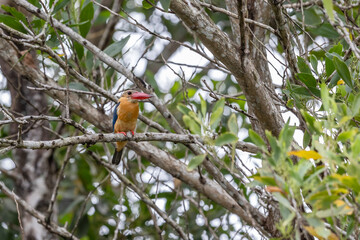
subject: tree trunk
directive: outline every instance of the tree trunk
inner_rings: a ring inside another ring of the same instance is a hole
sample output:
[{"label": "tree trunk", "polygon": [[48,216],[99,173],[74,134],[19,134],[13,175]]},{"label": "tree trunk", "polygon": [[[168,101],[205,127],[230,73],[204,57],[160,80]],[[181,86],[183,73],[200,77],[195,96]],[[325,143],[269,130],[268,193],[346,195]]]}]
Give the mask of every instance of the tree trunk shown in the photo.
[{"label": "tree trunk", "polygon": [[[16,165],[16,170],[18,177],[15,182],[15,192],[33,207],[41,212],[46,214],[56,178],[56,165],[53,159],[53,150],[41,150],[15,149],[13,152],[13,160]],[[34,86],[19,72],[15,72],[6,59],[0,58],[0,62],[1,70],[7,80],[8,87],[11,94],[11,110],[15,117],[22,116],[46,114],[47,110],[47,98],[45,94],[38,91],[30,90],[28,87]],[[23,239],[57,239],[56,235],[54,235],[36,221],[37,220],[25,211],[20,210],[20,216],[23,236]],[[42,140],[50,138],[49,133],[44,127],[45,123],[39,122],[35,124],[23,124],[21,131],[21,140]],[[34,54],[28,53],[24,59],[29,66],[37,67]],[[15,140],[18,135],[18,125],[12,124],[10,134],[14,134]],[[0,41],[6,41],[2,38]],[[52,215],[56,218],[56,214]]]}]

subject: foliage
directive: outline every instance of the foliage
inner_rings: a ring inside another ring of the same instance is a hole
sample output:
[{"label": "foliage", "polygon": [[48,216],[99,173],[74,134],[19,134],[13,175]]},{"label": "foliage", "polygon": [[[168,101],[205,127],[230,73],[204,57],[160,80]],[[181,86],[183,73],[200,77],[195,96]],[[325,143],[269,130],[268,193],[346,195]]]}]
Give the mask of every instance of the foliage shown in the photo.
[{"label": "foliage", "polygon": [[[301,94],[297,93],[296,97],[303,98],[303,101],[294,101],[302,107],[302,111],[307,127],[303,142],[303,150],[292,150],[293,146],[289,145],[294,133],[294,128],[285,126],[277,140],[268,133],[267,138],[271,146],[271,151],[266,150],[262,156],[263,166],[255,176],[252,185],[268,186],[268,192],[272,192],[274,197],[279,201],[282,219],[278,227],[285,236],[290,230],[299,231],[295,225],[304,220],[309,224],[305,229],[312,235],[320,239],[341,239],[334,233],[340,233],[348,237],[354,228],[358,226],[356,215],[360,187],[359,182],[359,151],[360,137],[358,129],[358,122],[360,106],[360,95],[357,81],[352,76],[357,76],[358,68],[349,68],[342,58],[342,49],[337,55],[329,59],[330,54],[325,53],[326,59],[325,64],[334,67],[333,71],[326,71],[328,67],[317,73],[305,65],[304,59],[299,58],[299,67],[303,74],[299,79],[307,85],[316,78],[315,87],[321,91],[321,98],[309,97],[306,93]],[[344,79],[343,84],[334,85],[332,80],[326,81],[334,75],[334,71]],[[251,138],[259,145],[259,137],[252,133]],[[339,43],[328,51],[333,52],[335,48],[340,49],[344,47]],[[357,58],[352,58],[348,62],[357,66]],[[323,58],[318,60],[315,65],[324,64]],[[300,211],[299,206],[309,209],[304,212]],[[316,106],[311,106],[308,101]]]}]

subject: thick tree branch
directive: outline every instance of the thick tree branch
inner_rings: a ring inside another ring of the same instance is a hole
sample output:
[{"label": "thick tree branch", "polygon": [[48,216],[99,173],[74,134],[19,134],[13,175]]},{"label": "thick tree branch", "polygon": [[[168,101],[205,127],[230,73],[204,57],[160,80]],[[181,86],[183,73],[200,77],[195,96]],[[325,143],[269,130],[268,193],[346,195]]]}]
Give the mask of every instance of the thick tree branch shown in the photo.
[{"label": "thick tree branch", "polygon": [[[94,144],[98,142],[105,142],[128,141],[140,142],[143,141],[160,141],[164,142],[185,143],[198,143],[196,142],[205,143],[200,136],[188,134],[158,133],[154,133],[148,132],[146,133],[136,133],[133,137],[129,133],[127,137],[122,134],[109,133],[107,134],[100,133],[98,134],[88,134],[84,135],[51,140],[47,141],[23,141],[19,143],[15,140],[0,139],[0,147],[13,146],[17,148],[38,149],[47,149],[58,148],[71,145],[82,144]],[[258,153],[261,151],[258,147],[253,144],[240,141],[235,145],[239,150],[246,151],[252,153]]]},{"label": "thick tree branch", "polygon": [[[225,33],[218,28],[198,3],[193,0],[186,1],[180,0],[172,0],[170,7],[175,13],[199,38],[202,42],[214,55],[218,59],[227,67],[236,78],[246,97],[249,108],[253,112],[264,129],[270,130],[276,136],[279,134],[284,122],[280,113],[264,84],[256,70],[253,63],[250,59],[246,63],[241,60],[240,52],[237,45],[233,43]],[[241,67],[246,65],[246,68]],[[256,98],[254,97],[256,92]]]}]

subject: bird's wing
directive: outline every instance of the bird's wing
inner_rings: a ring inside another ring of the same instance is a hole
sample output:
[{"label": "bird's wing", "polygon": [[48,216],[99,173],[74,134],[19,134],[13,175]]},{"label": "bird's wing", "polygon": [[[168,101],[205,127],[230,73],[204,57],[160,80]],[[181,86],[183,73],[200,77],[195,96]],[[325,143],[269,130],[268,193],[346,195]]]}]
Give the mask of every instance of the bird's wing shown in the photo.
[{"label": "bird's wing", "polygon": [[114,108],[113,115],[113,126],[112,124],[113,128],[113,131],[116,130],[114,129],[117,118],[118,118],[117,109],[119,107],[120,103],[119,101]]}]

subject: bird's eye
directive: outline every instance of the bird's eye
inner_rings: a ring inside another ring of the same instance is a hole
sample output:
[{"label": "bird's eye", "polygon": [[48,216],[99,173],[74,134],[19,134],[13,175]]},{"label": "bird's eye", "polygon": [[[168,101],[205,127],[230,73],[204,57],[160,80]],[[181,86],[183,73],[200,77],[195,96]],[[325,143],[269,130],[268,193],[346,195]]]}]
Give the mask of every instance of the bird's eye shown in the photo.
[{"label": "bird's eye", "polygon": [[133,93],[130,91],[129,90],[128,95],[131,95]]}]

